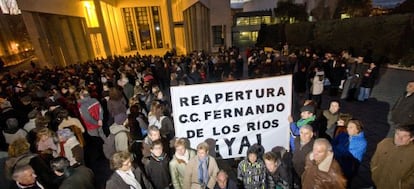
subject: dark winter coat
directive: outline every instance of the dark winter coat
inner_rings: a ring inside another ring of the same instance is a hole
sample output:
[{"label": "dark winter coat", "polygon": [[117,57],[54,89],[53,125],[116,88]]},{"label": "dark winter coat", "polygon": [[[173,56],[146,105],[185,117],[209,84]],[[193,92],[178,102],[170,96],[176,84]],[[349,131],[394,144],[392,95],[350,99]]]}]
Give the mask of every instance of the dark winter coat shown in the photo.
[{"label": "dark winter coat", "polygon": [[300,137],[296,137],[294,142],[296,147],[294,151],[293,150],[293,155],[292,159],[293,167],[297,174],[298,175],[300,176],[304,172],[305,166],[306,157],[308,153],[312,151],[313,147],[314,139],[313,139],[302,147],[300,145]]},{"label": "dark winter coat", "polygon": [[370,70],[372,71],[368,71],[371,69],[369,67],[363,74],[361,83],[361,87],[368,88],[373,88],[375,83],[377,79],[379,74],[379,70],[378,67],[375,67]]},{"label": "dark winter coat", "polygon": [[172,185],[169,168],[169,160],[170,160],[165,154],[164,156],[156,158],[152,156],[150,158],[149,162],[145,167],[145,171],[149,179],[153,185],[155,189],[163,189],[167,188]]},{"label": "dark winter coat", "polygon": [[75,168],[70,168],[64,172],[63,179],[63,181],[59,187],[59,189],[93,189],[94,187],[94,176],[93,171],[88,168],[82,165]]},{"label": "dark winter coat", "polygon": [[396,124],[414,124],[414,94],[412,94],[408,96],[404,93],[397,101],[391,111],[392,116],[391,120]]},{"label": "dark winter coat", "polygon": [[[130,186],[126,184],[123,180],[120,175],[115,172],[112,175],[106,183],[106,189],[130,189]],[[140,184],[142,188],[151,189],[153,189],[153,187],[149,180],[147,178],[143,173],[140,168],[135,168],[133,171],[135,178]]]}]

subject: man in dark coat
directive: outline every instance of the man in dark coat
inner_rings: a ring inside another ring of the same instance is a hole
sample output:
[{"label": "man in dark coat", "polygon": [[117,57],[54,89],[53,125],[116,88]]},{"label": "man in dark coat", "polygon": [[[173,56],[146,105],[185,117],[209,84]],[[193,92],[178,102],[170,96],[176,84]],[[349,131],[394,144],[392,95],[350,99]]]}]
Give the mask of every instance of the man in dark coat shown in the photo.
[{"label": "man in dark coat", "polygon": [[388,136],[388,137],[392,137],[393,136],[395,131],[395,127],[399,125],[414,124],[414,80],[408,82],[406,88],[406,92],[398,98],[397,102],[395,104],[391,110],[390,124],[391,126]]},{"label": "man in dark coat", "polygon": [[47,189],[47,187],[45,187],[44,183],[38,180],[35,172],[32,167],[28,164],[20,166],[18,166],[14,169],[12,177],[15,182],[15,185],[10,188],[25,189]]},{"label": "man in dark coat", "polygon": [[294,142],[296,147],[293,152],[292,162],[294,170],[293,171],[293,181],[295,185],[300,186],[301,186],[301,176],[303,173],[305,169],[305,163],[307,154],[311,152],[312,150],[314,141],[313,136],[313,131],[312,127],[308,125],[305,125],[300,128],[300,137],[296,137]]},{"label": "man in dark coat", "polygon": [[61,183],[60,184],[59,189],[73,189],[71,188],[80,189],[93,189],[94,187],[94,175],[92,171],[88,168],[82,165],[81,165],[77,167],[71,167],[70,164],[69,160],[65,157],[58,157],[50,161],[51,167],[54,172],[58,177],[58,179]]}]

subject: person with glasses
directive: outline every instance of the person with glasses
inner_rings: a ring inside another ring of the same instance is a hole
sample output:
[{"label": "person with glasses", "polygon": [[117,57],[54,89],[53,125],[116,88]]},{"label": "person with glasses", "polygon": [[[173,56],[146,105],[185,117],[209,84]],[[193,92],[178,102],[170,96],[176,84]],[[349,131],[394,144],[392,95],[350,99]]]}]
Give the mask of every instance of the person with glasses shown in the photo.
[{"label": "person with glasses", "polygon": [[153,186],[139,167],[132,167],[132,157],[130,153],[125,151],[120,151],[122,152],[117,152],[111,157],[110,164],[111,169],[115,171],[106,183],[106,189],[140,189],[144,188],[149,189],[153,189]]}]

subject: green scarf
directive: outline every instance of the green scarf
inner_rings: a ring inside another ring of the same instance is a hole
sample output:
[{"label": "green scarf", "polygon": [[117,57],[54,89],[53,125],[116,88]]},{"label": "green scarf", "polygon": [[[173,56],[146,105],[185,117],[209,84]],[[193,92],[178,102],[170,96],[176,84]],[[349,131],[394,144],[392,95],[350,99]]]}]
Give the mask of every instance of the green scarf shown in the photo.
[{"label": "green scarf", "polygon": [[312,116],[311,117],[306,119],[302,119],[298,120],[296,125],[299,127],[300,127],[309,123],[309,122],[313,122],[315,120],[316,116],[314,115]]}]

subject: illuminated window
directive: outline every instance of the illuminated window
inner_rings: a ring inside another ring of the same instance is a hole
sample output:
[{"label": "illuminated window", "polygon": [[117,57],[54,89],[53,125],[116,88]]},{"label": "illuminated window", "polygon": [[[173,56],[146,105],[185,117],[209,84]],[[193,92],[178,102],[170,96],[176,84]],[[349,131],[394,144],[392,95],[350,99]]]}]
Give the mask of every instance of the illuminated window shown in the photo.
[{"label": "illuminated window", "polygon": [[146,50],[156,48],[164,48],[163,29],[162,24],[161,11],[159,6],[153,6],[151,7],[137,7],[123,8],[123,16],[128,39],[130,50]]},{"label": "illuminated window", "polygon": [[137,50],[136,38],[135,36],[134,29],[133,25],[131,12],[129,8],[123,8],[124,21],[125,21],[126,28],[127,34],[130,50]]},{"label": "illuminated window", "polygon": [[225,26],[218,25],[216,26],[212,26],[213,41],[213,45],[222,45],[224,44],[223,31],[223,27]]},{"label": "illuminated window", "polygon": [[262,19],[262,23],[265,24],[271,24],[271,16],[263,16]]},{"label": "illuminated window", "polygon": [[247,40],[245,41],[256,41],[258,36],[258,31],[254,31],[250,32],[251,31],[247,31],[245,32],[240,32],[239,36],[239,40],[243,41]]},{"label": "illuminated window", "polygon": [[258,37],[258,31],[255,31],[251,32],[251,41],[256,41]]},{"label": "illuminated window", "polygon": [[350,15],[346,13],[342,13],[341,15],[341,19],[347,19],[352,17]]},{"label": "illuminated window", "polygon": [[250,17],[250,25],[260,25],[261,23],[261,17],[257,16],[253,17]]},{"label": "illuminated window", "polygon": [[161,23],[160,16],[159,7],[151,7],[152,11],[153,21],[154,28],[155,30],[155,35],[156,47],[159,48],[163,48],[163,44],[162,33]]},{"label": "illuminated window", "polygon": [[236,25],[238,26],[242,26],[249,25],[249,18],[247,17],[238,17],[236,20]]},{"label": "illuminated window", "polygon": [[97,17],[95,7],[93,3],[94,2],[87,1],[82,2],[84,3],[85,10],[85,14],[87,25],[90,28],[99,27],[99,23]]},{"label": "illuminated window", "polygon": [[146,7],[136,7],[135,10],[136,20],[138,25],[139,37],[140,35],[141,49],[143,50],[148,49],[152,49],[151,30],[150,30],[148,14],[147,9]]}]

